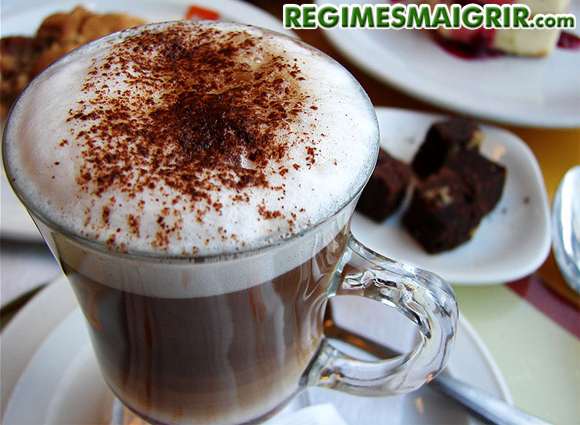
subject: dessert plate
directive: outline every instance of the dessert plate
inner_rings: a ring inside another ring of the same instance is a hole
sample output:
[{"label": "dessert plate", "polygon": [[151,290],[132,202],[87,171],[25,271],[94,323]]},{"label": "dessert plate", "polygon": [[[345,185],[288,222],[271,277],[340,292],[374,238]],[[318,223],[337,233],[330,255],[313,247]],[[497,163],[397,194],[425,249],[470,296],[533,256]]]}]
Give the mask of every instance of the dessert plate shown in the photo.
[{"label": "dessert plate", "polygon": [[[121,12],[140,17],[149,21],[162,21],[183,19],[189,6],[196,5],[210,9],[219,13],[223,20],[234,21],[259,26],[292,35],[293,33],[283,28],[281,22],[266,12],[248,3],[237,0],[103,0],[95,1],[73,0],[29,0],[25,2],[18,0],[4,0],[2,4],[1,27],[0,36],[15,35],[29,35],[34,33],[44,18],[53,13],[60,11],[69,11],[77,5],[82,5],[97,12]],[[41,236],[25,210],[13,193],[8,183],[2,166],[0,179],[1,193],[1,208],[0,235],[4,238],[35,240],[41,240]]]},{"label": "dessert plate", "polygon": [[[548,203],[543,178],[537,161],[525,143],[512,133],[496,127],[482,126],[484,137],[481,148],[482,153],[489,158],[507,167],[507,178],[502,198],[494,210],[484,218],[473,238],[466,243],[450,251],[434,255],[426,253],[403,228],[400,224],[401,213],[405,206],[383,223],[378,224],[358,213],[353,217],[352,228],[354,235],[371,248],[388,257],[433,271],[455,284],[475,285],[503,283],[523,277],[537,269],[547,257],[550,247],[550,227]],[[399,159],[409,163],[420,145],[429,126],[435,121],[446,118],[440,115],[422,113],[390,108],[376,108],[380,127],[382,148]]]},{"label": "dessert plate", "polygon": [[[109,424],[113,399],[102,379],[92,350],[82,314],[75,305],[72,292],[65,280],[61,279],[44,291],[15,317],[3,335],[2,354],[2,370],[19,370],[2,381],[3,425],[44,424]],[[306,404],[333,403],[347,424],[375,425],[380,417],[380,424],[476,424],[480,423],[454,403],[426,388],[405,396],[367,399],[324,390],[309,391]],[[448,370],[452,375],[469,382],[510,403],[511,397],[501,374],[484,345],[468,323],[461,317],[453,353],[450,358]],[[333,309],[341,326],[352,326],[376,340],[393,345],[393,340],[399,341],[398,350],[413,342],[415,333],[406,319],[375,302],[349,297],[338,297]],[[22,339],[26,339],[33,328],[41,323],[52,328],[43,338],[33,334],[34,346],[21,344]],[[13,364],[21,359],[30,359],[24,368]],[[378,321],[385,325],[380,328],[367,326]]]},{"label": "dessert plate", "polygon": [[[424,32],[409,30],[332,29],[324,32],[329,39],[346,57],[378,79],[420,99],[460,113],[505,123],[523,126],[553,128],[580,128],[580,50],[557,49],[546,58],[502,57],[474,60],[460,59],[445,52]],[[316,0],[320,4],[358,3],[353,0]],[[571,1],[571,13],[580,17],[580,1]],[[580,27],[570,31],[580,36]]]}]

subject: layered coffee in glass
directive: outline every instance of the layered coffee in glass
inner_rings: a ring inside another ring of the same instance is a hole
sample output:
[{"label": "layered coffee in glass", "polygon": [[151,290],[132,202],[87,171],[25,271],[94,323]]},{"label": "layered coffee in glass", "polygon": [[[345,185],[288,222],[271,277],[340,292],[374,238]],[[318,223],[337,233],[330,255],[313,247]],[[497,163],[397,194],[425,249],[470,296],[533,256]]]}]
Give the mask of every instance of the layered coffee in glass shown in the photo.
[{"label": "layered coffee in glass", "polygon": [[[379,135],[376,117],[369,99],[352,75],[331,58],[295,39],[259,28],[227,23],[171,22],[144,26],[109,36],[78,49],[51,66],[31,83],[13,109],[6,128],[3,147],[5,166],[15,191],[27,207],[71,283],[87,321],[94,349],[104,378],[115,395],[130,409],[155,424],[236,424],[258,422],[270,416],[308,386],[317,385],[364,395],[390,394],[411,390],[434,376],[445,365],[455,330],[457,311],[451,288],[432,274],[388,260],[362,246],[350,234],[349,221],[360,192],[375,165]],[[361,295],[395,307],[415,321],[423,338],[415,350],[397,361],[358,363],[336,350],[324,339],[322,321],[328,298],[342,294]]]}]

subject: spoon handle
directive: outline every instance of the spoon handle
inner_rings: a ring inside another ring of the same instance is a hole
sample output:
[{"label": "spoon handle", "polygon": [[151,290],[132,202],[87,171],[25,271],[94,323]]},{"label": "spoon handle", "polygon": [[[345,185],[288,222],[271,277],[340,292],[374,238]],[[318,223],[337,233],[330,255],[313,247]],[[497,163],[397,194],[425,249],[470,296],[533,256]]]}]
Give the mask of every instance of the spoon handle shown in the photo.
[{"label": "spoon handle", "polygon": [[[453,399],[462,405],[473,414],[488,423],[496,425],[548,425],[549,423],[526,413],[500,399],[455,378],[446,373],[442,373],[428,384],[430,388]],[[327,315],[325,322],[325,332],[327,336],[338,339],[363,350],[379,358],[389,358],[400,354],[392,349],[355,332],[340,327]]]},{"label": "spoon handle", "polygon": [[488,423],[500,425],[547,425],[548,423],[534,416],[530,415],[507,403],[500,399],[457,379],[453,378],[446,374],[441,374],[429,384],[429,387],[450,397],[464,406],[471,412],[483,419]]}]

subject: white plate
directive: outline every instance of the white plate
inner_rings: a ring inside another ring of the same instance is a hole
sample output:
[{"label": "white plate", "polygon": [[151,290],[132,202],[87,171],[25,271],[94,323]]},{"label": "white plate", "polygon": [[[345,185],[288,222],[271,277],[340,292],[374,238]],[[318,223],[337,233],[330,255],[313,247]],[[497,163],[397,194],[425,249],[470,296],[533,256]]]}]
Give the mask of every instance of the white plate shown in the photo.
[{"label": "white plate", "polygon": [[[55,318],[54,310],[61,311],[60,300],[65,297],[65,305],[70,306],[71,294],[65,281],[61,280],[39,295],[34,305],[26,306],[9,327],[11,335],[3,335],[2,370],[12,370],[12,362],[5,359],[32,358],[21,374],[4,379],[2,385],[13,389],[3,393],[3,400],[7,400],[2,421],[3,425],[52,424],[106,424],[110,416],[112,398],[99,373],[82,315],[75,307],[64,320]],[[472,424],[479,423],[454,403],[424,388],[407,396],[384,398],[364,399],[328,391],[310,391],[311,403],[332,402],[349,424],[376,425],[376,418],[382,418],[380,424],[447,424],[451,423]],[[474,384],[499,398],[511,403],[511,397],[502,376],[482,342],[465,320],[461,318],[458,334],[448,368],[452,375]],[[335,311],[343,326],[353,325],[377,340],[391,344],[394,337],[409,342],[413,334],[408,326],[400,326],[407,321],[377,303],[342,296],[340,302],[335,304]],[[42,323],[44,327],[49,323],[53,330],[38,347],[27,347],[15,340],[16,334],[25,339],[33,327]],[[376,323],[376,319],[385,326],[369,328],[368,323]],[[360,302],[365,303],[362,315]],[[375,322],[368,321],[371,316]]]},{"label": "white plate", "polygon": [[[1,27],[1,36],[12,35],[24,35],[33,34],[45,17],[58,11],[67,11],[79,4],[98,12],[105,12],[109,11],[122,12],[141,17],[149,21],[162,21],[182,19],[188,7],[194,4],[217,11],[224,20],[250,24],[293,35],[291,31],[284,29],[280,21],[266,12],[250,4],[236,0],[106,0],[93,1],[73,0],[28,0],[24,3],[20,0],[2,0]],[[1,195],[1,208],[0,235],[4,238],[9,238],[33,240],[41,240],[41,236],[24,208],[13,194],[3,170],[0,177]]]},{"label": "white plate", "polygon": [[[413,96],[459,113],[522,126],[555,128],[562,127],[580,127],[580,51],[557,49],[548,57],[535,59],[509,56],[471,61],[457,58],[447,53],[435,44],[426,33],[413,30],[384,30],[334,29],[324,32],[344,55],[377,78]],[[353,0],[316,0],[320,4],[358,3]],[[571,11],[575,16],[580,17],[580,0],[572,0]]]},{"label": "white plate", "polygon": [[[507,177],[503,195],[497,207],[485,217],[472,240],[451,251],[435,255],[427,254],[400,225],[401,210],[394,216],[387,219],[384,223],[378,224],[357,213],[353,216],[352,231],[362,242],[383,255],[433,271],[453,283],[472,285],[502,283],[520,278],[537,269],[547,257],[550,247],[550,234],[548,202],[543,180],[537,161],[526,144],[513,134],[505,130],[490,126],[481,126],[485,136],[481,149],[483,154],[505,166],[507,170]],[[376,108],[381,134],[381,144],[384,149],[403,161],[410,162],[422,141],[429,126],[444,116],[387,108]]]},{"label": "white plate", "polygon": [[73,292],[65,277],[62,276],[49,285],[25,305],[3,330],[0,336],[0,368],[2,375],[0,382],[0,412],[5,412],[9,398],[14,386],[39,346],[56,325],[66,318],[77,305]]}]

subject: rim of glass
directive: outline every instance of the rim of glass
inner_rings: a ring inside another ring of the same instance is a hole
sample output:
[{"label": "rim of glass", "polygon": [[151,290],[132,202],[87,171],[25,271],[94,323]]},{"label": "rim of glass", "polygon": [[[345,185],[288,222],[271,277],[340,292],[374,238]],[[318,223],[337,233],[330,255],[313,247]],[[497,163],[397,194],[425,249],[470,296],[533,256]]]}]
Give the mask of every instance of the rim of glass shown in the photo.
[{"label": "rim of glass", "polygon": [[[29,83],[12,104],[6,119],[2,137],[2,161],[9,185],[29,214],[51,229],[80,244],[106,255],[138,260],[143,259],[150,261],[196,263],[214,262],[256,255],[279,246],[296,240],[317,229],[341,213],[362,191],[372,173],[373,167],[369,167],[369,171],[351,196],[331,214],[299,232],[272,242],[264,241],[259,246],[238,250],[203,255],[170,255],[140,250],[131,250],[126,252],[109,249],[104,243],[75,233],[50,218],[37,209],[18,187],[12,175],[10,165],[7,160],[6,150],[12,115],[16,106],[29,90],[33,84],[37,84],[56,67],[67,61],[71,61],[88,50],[106,42],[113,41],[122,35],[129,35],[149,28],[169,26],[178,23],[185,23],[192,26],[216,24],[212,21],[194,21],[176,20],[150,23],[113,33],[83,45],[69,52],[50,65],[33,79]],[[360,84],[344,66],[325,53],[301,40],[292,38],[293,41],[319,52],[343,69],[350,75],[357,84],[361,93],[366,97],[374,112],[374,107],[369,97]],[[287,35],[260,27],[244,24],[235,23],[235,26],[255,28],[287,38],[291,38]],[[370,159],[376,161],[378,155],[380,134],[374,144],[374,151]],[[375,113],[375,121],[378,129],[378,121]]]}]

